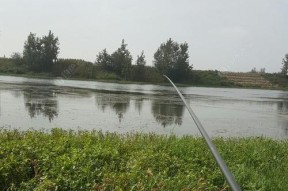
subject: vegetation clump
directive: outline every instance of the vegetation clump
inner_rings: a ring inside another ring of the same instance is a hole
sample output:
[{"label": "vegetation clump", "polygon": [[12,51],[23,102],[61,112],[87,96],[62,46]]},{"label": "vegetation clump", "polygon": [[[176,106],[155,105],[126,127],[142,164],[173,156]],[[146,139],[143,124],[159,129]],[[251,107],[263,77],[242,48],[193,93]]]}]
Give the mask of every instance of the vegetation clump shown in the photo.
[{"label": "vegetation clump", "polygon": [[[116,82],[137,82],[162,84],[167,82],[163,75],[167,75],[170,79],[176,83],[198,86],[221,87],[232,87],[278,89],[287,89],[288,79],[287,75],[288,71],[288,54],[283,58],[281,72],[272,74],[265,73],[265,68],[261,68],[258,72],[255,67],[251,69],[251,74],[259,74],[264,80],[266,85],[262,86],[263,82],[258,82],[258,78],[252,78],[243,84],[243,79],[234,81],[226,77],[216,70],[194,70],[192,65],[189,60],[188,43],[178,43],[170,38],[165,42],[160,44],[159,48],[155,51],[152,63],[146,66],[146,59],[143,49],[137,57],[133,65],[133,58],[124,39],[118,49],[109,54],[106,48],[97,54],[95,62],[91,62],[80,59],[68,59],[58,58],[58,54],[60,53],[59,40],[50,30],[47,36],[37,37],[35,33],[30,33],[24,43],[23,53],[13,53],[10,58],[0,57],[0,74],[9,75],[22,75],[30,77],[59,77],[65,79],[76,78],[94,80],[102,80]],[[250,73],[242,73],[246,75]]]},{"label": "vegetation clump", "polygon": [[[229,187],[202,139],[189,136],[180,137],[172,136],[164,136],[152,134],[133,134],[121,135],[113,133],[105,133],[93,131],[67,131],[60,129],[52,129],[50,133],[33,130],[23,131],[1,129],[0,134],[0,180],[1,190],[229,190]],[[288,190],[287,176],[288,172],[288,141],[278,141],[262,138],[228,139],[218,138],[213,140],[221,154],[243,190]]]},{"label": "vegetation clump", "polygon": [[74,78],[102,80],[117,81],[131,81],[149,83],[162,83],[166,82],[162,74],[168,75],[175,83],[198,84],[202,86],[203,82],[208,86],[227,84],[221,81],[228,81],[219,76],[215,78],[215,75],[209,71],[205,72],[211,78],[207,80],[201,78],[204,72],[200,73],[198,71],[192,72],[192,66],[189,62],[188,43],[178,43],[170,38],[157,49],[154,55],[153,66],[146,66],[146,58],[143,50],[133,64],[133,59],[131,54],[124,39],[118,49],[111,54],[105,49],[104,49],[96,55],[96,59],[94,63],[79,59],[68,59],[58,58],[59,50],[59,39],[50,30],[47,36],[38,37],[33,33],[29,34],[23,48],[23,54],[17,53],[13,53],[10,58],[0,58],[0,73],[5,74],[12,74],[29,76],[56,77],[60,77],[65,79]]}]

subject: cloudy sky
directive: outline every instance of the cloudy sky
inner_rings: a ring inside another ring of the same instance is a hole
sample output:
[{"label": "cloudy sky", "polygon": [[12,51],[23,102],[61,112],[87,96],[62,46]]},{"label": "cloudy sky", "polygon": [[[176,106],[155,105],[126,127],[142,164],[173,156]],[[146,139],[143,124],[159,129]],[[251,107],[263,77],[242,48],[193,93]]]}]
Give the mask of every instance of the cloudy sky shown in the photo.
[{"label": "cloudy sky", "polygon": [[144,49],[148,65],[152,65],[153,55],[159,46],[169,38],[180,43],[187,42],[189,46],[190,63],[196,69],[205,69],[232,71],[250,71],[254,66],[258,69],[265,68],[267,72],[276,72],[280,70],[282,58],[288,51],[288,0],[282,0],[172,0],[72,0],[0,0],[0,56],[9,56],[14,52],[22,52],[24,42],[31,31],[39,36],[46,35],[50,29],[60,39],[60,58],[78,58],[94,62],[98,53],[105,48],[111,53],[119,47],[122,39],[126,41],[135,61],[137,55]]}]

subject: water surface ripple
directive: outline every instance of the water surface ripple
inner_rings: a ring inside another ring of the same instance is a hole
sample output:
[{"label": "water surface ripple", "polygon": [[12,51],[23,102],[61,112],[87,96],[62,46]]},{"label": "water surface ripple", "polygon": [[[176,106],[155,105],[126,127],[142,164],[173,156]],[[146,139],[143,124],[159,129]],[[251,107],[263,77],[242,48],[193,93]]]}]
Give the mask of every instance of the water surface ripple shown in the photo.
[{"label": "water surface ripple", "polygon": [[[122,133],[135,132],[142,132],[146,133],[153,132],[159,134],[194,135],[200,136],[199,132],[178,96],[172,87],[168,86],[135,84],[123,84],[88,81],[53,79],[36,79],[20,77],[0,76],[0,127],[13,128],[24,130],[29,128],[49,130],[55,127],[60,127],[66,129],[98,130]],[[278,139],[288,139],[288,93],[284,91],[268,90],[215,88],[181,87],[180,89],[210,136],[227,137],[239,137],[262,136]]]}]

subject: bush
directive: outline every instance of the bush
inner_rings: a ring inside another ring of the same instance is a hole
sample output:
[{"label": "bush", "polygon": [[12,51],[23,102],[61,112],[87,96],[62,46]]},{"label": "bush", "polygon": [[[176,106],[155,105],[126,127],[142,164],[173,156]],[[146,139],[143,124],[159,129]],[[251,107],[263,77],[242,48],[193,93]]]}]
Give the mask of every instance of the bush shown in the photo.
[{"label": "bush", "polygon": [[0,58],[0,73],[15,74],[24,74],[28,72],[28,71],[27,67],[23,64],[22,64],[21,60],[17,60],[17,61],[13,59],[9,58]]},{"label": "bush", "polygon": [[273,84],[281,87],[288,87],[288,76],[284,75],[280,73],[276,73],[268,74],[270,73],[266,73],[261,75],[263,76],[269,81]]},{"label": "bush", "polygon": [[230,81],[226,78],[221,76],[221,74],[216,69],[215,71],[211,70],[206,70],[208,71],[202,70],[194,70],[193,72],[192,70],[191,76],[188,83],[190,84],[197,85],[206,86],[219,87],[223,86],[228,87],[234,87],[236,86],[235,83],[234,83]]},{"label": "bush", "polygon": [[[9,130],[1,129],[0,134],[0,183],[2,190],[228,190],[229,187],[202,139],[188,136],[183,137],[165,136],[150,134],[134,134],[120,135],[113,133],[105,133],[93,131],[67,131],[60,129],[52,129],[50,133],[32,130],[22,132],[15,130]],[[243,190],[288,190],[287,176],[288,172],[288,141],[275,141],[263,138],[225,139],[214,139],[216,146]]]},{"label": "bush", "polygon": [[54,64],[53,73],[54,75],[59,77],[68,78],[87,78],[85,79],[93,78],[94,76],[93,71],[94,73],[93,67],[93,63],[78,59],[59,59],[55,65]]}]

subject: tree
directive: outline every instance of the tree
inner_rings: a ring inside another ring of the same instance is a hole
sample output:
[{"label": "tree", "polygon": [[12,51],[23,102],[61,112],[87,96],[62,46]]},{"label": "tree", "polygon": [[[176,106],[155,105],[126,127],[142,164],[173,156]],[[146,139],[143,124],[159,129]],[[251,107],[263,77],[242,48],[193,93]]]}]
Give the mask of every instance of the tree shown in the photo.
[{"label": "tree", "polygon": [[39,65],[41,62],[41,43],[40,38],[36,37],[36,34],[30,33],[27,39],[24,44],[23,57],[24,60],[27,66],[31,69],[35,71],[38,71],[39,69]]},{"label": "tree", "polygon": [[254,67],[251,69],[251,73],[257,73],[256,67]]},{"label": "tree", "polygon": [[21,54],[19,52],[16,52],[12,53],[13,54],[9,57],[12,59],[13,63],[15,63],[17,65],[21,65],[23,63],[23,59]]},{"label": "tree", "polygon": [[53,65],[56,63],[58,54],[59,52],[59,42],[58,37],[54,37],[54,34],[50,31],[49,30],[48,36],[43,36],[41,40],[41,58],[42,64],[43,66],[42,71],[47,72],[51,72],[53,68]]},{"label": "tree", "polygon": [[132,74],[133,80],[140,81],[145,81],[145,68],[146,62],[144,52],[143,50],[140,55],[141,56],[137,55],[137,59],[135,64],[136,64],[133,68],[133,76]]},{"label": "tree", "polygon": [[121,47],[116,50],[111,56],[112,62],[113,71],[117,74],[121,76],[122,78],[127,79],[130,77],[132,61],[132,57],[128,49],[127,48],[126,49],[127,45],[124,40],[123,38],[121,45]]},{"label": "tree", "polygon": [[180,49],[178,53],[177,51],[177,59],[176,64],[174,70],[174,77],[173,75],[170,77],[174,78],[175,81],[181,81],[186,79],[189,75],[192,69],[192,66],[189,65],[188,45],[186,42],[182,44],[180,44]]},{"label": "tree", "polygon": [[144,56],[144,51],[142,51],[140,55],[141,56],[137,55],[136,65],[138,66],[142,66],[141,67],[146,65],[145,54]]},{"label": "tree", "polygon": [[103,51],[99,53],[96,57],[96,64],[100,66],[101,68],[102,69],[108,71],[113,72],[113,67],[111,58],[111,54],[110,56],[105,48]]},{"label": "tree", "polygon": [[282,61],[282,64],[281,73],[286,76],[288,72],[288,54],[286,54]]},{"label": "tree", "polygon": [[264,68],[260,68],[260,73],[265,73],[266,69]]},{"label": "tree", "polygon": [[25,62],[31,70],[38,72],[51,72],[54,64],[55,64],[57,60],[57,56],[59,52],[59,41],[57,37],[55,38],[53,33],[49,30],[48,36],[43,36],[42,38],[36,37],[36,34],[30,33],[27,39],[27,41],[25,41],[24,46],[23,57]]},{"label": "tree", "polygon": [[154,64],[158,71],[163,74],[167,75],[173,80],[176,82],[180,82],[186,79],[189,75],[193,67],[189,65],[188,45],[186,42],[180,45],[176,42],[175,42],[170,38],[166,43],[162,43],[155,53],[154,56]]}]

